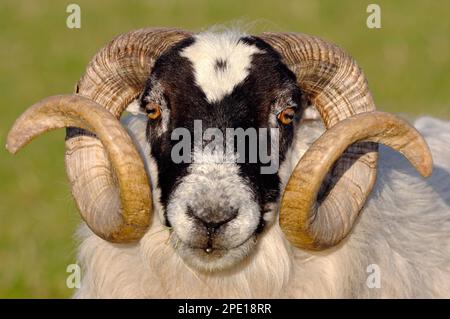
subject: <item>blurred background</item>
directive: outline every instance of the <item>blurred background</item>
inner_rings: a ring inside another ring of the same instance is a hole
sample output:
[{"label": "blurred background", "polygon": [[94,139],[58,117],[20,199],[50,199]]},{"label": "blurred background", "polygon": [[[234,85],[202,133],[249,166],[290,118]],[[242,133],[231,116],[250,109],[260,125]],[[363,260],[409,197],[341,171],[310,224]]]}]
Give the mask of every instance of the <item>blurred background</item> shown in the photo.
[{"label": "blurred background", "polygon": [[[96,1],[82,0],[72,1],[0,0],[0,141],[3,146],[7,132],[17,117],[30,105],[47,96],[71,92],[93,54],[116,35],[137,28],[155,26],[170,26],[194,30],[202,30],[216,24],[239,25],[250,34],[265,31],[294,31],[316,35],[340,45],[353,55],[365,72],[379,109],[414,116],[431,115],[450,120],[450,0],[422,1],[337,1],[333,0],[313,1],[271,1],[191,0],[187,1],[161,0]],[[66,287],[66,267],[77,260],[73,234],[79,221],[65,174],[63,159],[64,149],[64,131],[48,133],[14,157],[0,148],[0,297],[53,298],[70,297],[74,291]],[[71,2],[81,6],[81,29],[68,29],[66,8]],[[368,29],[366,8],[371,2],[381,6],[381,29]]]}]

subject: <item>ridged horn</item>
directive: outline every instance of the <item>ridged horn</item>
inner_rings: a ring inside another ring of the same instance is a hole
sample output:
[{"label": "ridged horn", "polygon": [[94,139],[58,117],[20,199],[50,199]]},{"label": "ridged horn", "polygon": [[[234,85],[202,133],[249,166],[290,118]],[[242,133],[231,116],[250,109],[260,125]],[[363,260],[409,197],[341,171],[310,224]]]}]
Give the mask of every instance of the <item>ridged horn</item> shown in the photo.
[{"label": "ridged horn", "polygon": [[[336,245],[349,234],[357,217],[369,195],[376,180],[378,144],[369,138],[359,138],[352,141],[357,143],[346,145],[331,163],[327,162],[325,174],[321,169],[319,177],[308,174],[308,178],[321,179],[320,188],[314,183],[314,192],[306,195],[308,204],[295,204],[300,192],[312,191],[311,186],[304,184],[306,180],[300,180],[300,175],[304,174],[306,162],[300,161],[286,186],[280,208],[280,225],[291,242],[298,247],[315,250],[320,250]],[[352,57],[338,47],[313,36],[290,33],[264,33],[258,36],[272,46],[281,56],[283,60],[296,75],[298,84],[305,95],[318,110],[328,131],[342,121],[358,114],[375,111],[375,105],[364,74]],[[318,167],[324,167],[320,153],[316,149],[315,154]],[[323,155],[327,154],[326,149],[322,149]],[[322,144],[318,144],[316,148],[320,148]],[[306,201],[300,197],[299,201]],[[315,202],[310,202],[312,197]],[[359,142],[365,140],[370,142]]]},{"label": "ridged horn", "polygon": [[[46,98],[32,106],[18,118],[9,133],[7,139],[7,149],[14,154],[35,137],[51,130],[71,126],[75,126],[95,133],[109,159],[117,180],[117,184],[108,185],[112,180],[109,175],[109,171],[97,171],[94,179],[86,179],[84,175],[78,175],[79,183],[84,184],[86,188],[104,187],[92,195],[97,201],[102,201],[104,196],[109,196],[109,190],[114,188],[117,198],[113,198],[109,208],[110,214],[95,215],[99,213],[87,206],[88,202],[79,197],[77,201],[81,215],[95,233],[108,240],[116,242],[128,241],[132,239],[139,239],[145,232],[150,222],[151,206],[151,194],[143,162],[130,137],[114,116],[104,108],[90,99],[76,95],[63,95]],[[80,169],[89,165],[96,170],[97,159],[92,151],[83,163],[79,163]]]},{"label": "ridged horn", "polygon": [[[333,165],[342,155],[349,146],[358,141],[370,141],[384,144],[403,154],[423,177],[430,176],[432,169],[432,158],[428,146],[420,134],[406,122],[391,114],[380,112],[369,112],[355,115],[339,122],[327,131],[314,142],[299,161],[285,189],[281,203],[280,214],[280,225],[288,240],[296,246],[316,250],[327,248],[340,242],[350,231],[357,215],[347,213],[359,210],[358,204],[353,199],[353,195],[344,182],[337,183],[334,187],[333,191],[335,198],[325,200],[320,205],[316,204],[318,194],[324,179]],[[342,178],[351,178],[351,176],[346,176]],[[346,182],[352,183],[352,179]]]},{"label": "ridged horn", "polygon": [[[152,206],[151,195],[145,170],[135,168],[138,166],[143,168],[142,159],[134,157],[126,158],[133,152],[137,155],[137,150],[129,151],[134,147],[130,138],[122,136],[122,145],[129,143],[126,153],[112,157],[111,150],[121,151],[109,144],[121,134],[107,135],[99,121],[95,122],[99,127],[93,126],[88,117],[87,107],[95,114],[111,115],[107,120],[111,128],[118,131],[119,119],[122,113],[129,103],[137,97],[144,87],[155,62],[162,53],[178,42],[189,36],[188,32],[172,29],[141,29],[118,36],[96,54],[90,62],[85,73],[77,83],[75,91],[79,98],[84,97],[91,101],[85,99],[74,101],[75,97],[49,98],[58,108],[52,107],[46,99],[33,107],[37,119],[43,123],[24,121],[28,135],[35,131],[31,125],[49,125],[41,132],[58,127],[67,126],[65,163],[74,198],[82,216],[93,232],[102,238],[111,242],[124,243],[138,240],[143,236],[151,219]],[[130,167],[128,171],[116,166],[123,162]],[[74,115],[69,119],[64,119],[64,110]],[[86,113],[73,113],[78,105]],[[140,181],[134,187],[130,183],[136,179]],[[141,183],[144,177],[147,181],[147,187]],[[134,169],[129,160],[136,161]],[[44,116],[43,111],[48,111],[48,119]],[[27,111],[25,115],[35,118]],[[105,111],[98,111],[99,106]]]}]

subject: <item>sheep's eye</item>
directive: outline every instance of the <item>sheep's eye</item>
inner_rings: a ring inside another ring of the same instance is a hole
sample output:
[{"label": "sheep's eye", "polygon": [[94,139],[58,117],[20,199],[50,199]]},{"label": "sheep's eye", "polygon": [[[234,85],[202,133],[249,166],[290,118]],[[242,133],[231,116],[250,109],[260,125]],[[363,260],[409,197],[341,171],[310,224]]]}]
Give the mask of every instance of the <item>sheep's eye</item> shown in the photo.
[{"label": "sheep's eye", "polygon": [[161,115],[161,110],[160,106],[157,103],[151,102],[147,104],[145,110],[149,119],[153,120],[158,119]]},{"label": "sheep's eye", "polygon": [[283,125],[287,125],[291,124],[295,116],[295,109],[291,107],[292,108],[287,108],[282,111],[278,114],[278,119]]}]

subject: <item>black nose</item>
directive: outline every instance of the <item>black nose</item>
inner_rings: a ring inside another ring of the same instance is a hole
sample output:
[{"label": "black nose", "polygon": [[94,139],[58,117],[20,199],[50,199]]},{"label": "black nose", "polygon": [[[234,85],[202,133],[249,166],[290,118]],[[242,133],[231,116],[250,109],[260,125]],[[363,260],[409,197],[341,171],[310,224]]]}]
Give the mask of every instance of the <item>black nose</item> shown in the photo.
[{"label": "black nose", "polygon": [[231,208],[213,208],[215,209],[207,208],[202,208],[195,211],[192,207],[188,207],[188,214],[203,224],[207,229],[210,234],[220,227],[234,219],[238,214],[238,209]]}]

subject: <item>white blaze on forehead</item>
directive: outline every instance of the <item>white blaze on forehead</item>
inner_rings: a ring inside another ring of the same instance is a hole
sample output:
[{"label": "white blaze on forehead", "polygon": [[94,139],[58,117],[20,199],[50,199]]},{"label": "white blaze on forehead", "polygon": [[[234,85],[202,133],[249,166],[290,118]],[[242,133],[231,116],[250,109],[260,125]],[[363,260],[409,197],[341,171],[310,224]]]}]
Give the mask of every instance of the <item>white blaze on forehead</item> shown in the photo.
[{"label": "white blaze on forehead", "polygon": [[190,60],[193,66],[196,84],[203,90],[209,102],[215,102],[220,101],[223,97],[232,92],[233,88],[244,80],[248,75],[253,53],[262,53],[256,46],[247,44],[239,40],[243,37],[241,34],[230,32],[221,33],[205,32],[195,36],[195,42],[191,45],[185,48],[181,53],[182,56]]}]

